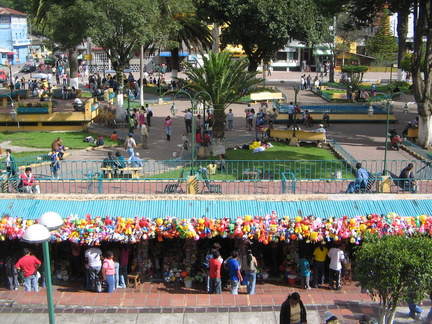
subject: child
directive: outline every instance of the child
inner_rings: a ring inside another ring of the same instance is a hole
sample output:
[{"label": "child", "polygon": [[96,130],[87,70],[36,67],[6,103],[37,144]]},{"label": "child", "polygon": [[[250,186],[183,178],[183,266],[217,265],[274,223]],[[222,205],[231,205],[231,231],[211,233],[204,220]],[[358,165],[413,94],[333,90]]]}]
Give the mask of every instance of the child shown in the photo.
[{"label": "child", "polygon": [[305,256],[302,256],[299,261],[299,265],[301,278],[301,282],[302,288],[306,289],[307,290],[311,289],[310,284],[309,286],[310,279],[310,275],[311,273],[310,268],[310,264],[308,260]]},{"label": "child", "polygon": [[111,140],[114,141],[118,141],[118,137],[115,130],[114,132],[113,130],[113,134],[111,136]]}]

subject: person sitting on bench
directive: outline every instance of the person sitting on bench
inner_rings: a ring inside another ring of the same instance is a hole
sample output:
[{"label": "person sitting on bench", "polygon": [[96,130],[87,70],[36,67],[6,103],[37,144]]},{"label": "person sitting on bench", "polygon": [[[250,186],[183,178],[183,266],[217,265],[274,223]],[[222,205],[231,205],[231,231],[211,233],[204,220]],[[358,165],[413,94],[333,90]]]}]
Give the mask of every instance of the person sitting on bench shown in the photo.
[{"label": "person sitting on bench", "polygon": [[409,163],[401,172],[399,176],[399,180],[397,181],[397,185],[404,191],[408,191],[412,193],[416,193],[416,183],[413,170],[413,164]]},{"label": "person sitting on bench", "polygon": [[350,183],[347,188],[346,193],[352,193],[357,192],[361,189],[366,189],[368,183],[369,175],[366,169],[362,168],[362,164],[361,163],[357,163],[355,172],[356,180]]},{"label": "person sitting on bench", "polygon": [[26,193],[40,193],[40,188],[38,183],[36,182],[34,177],[32,173],[32,169],[30,167],[26,167],[24,172],[20,176],[20,182],[17,189]]}]

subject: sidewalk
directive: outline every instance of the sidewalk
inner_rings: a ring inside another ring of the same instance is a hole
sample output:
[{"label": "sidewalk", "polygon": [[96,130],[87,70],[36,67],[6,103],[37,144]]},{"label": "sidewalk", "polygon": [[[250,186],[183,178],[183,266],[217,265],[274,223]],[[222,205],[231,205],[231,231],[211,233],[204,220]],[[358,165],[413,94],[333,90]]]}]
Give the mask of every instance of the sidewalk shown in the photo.
[{"label": "sidewalk", "polygon": [[[307,309],[308,324],[320,324],[325,311],[329,310],[340,319],[341,323],[356,324],[363,314],[368,314],[374,317],[378,316],[378,304],[371,301],[368,295],[360,293],[360,289],[353,284],[345,285],[342,291],[332,291],[325,288],[313,289],[308,291],[287,286],[283,281],[268,281],[263,284],[257,284],[256,295],[245,295],[245,289],[241,288],[237,296],[230,295],[226,289],[221,295],[209,295],[203,291],[202,287],[184,288],[177,284],[153,283],[145,282],[137,289],[128,288],[116,290],[113,294],[87,292],[75,287],[54,286],[53,293],[57,320],[61,323],[80,323],[84,320],[89,323],[140,323],[144,320],[151,323],[239,323],[278,323],[280,306],[289,293],[298,291]],[[45,323],[47,318],[47,307],[45,289],[41,288],[39,293],[25,292],[22,286],[19,291],[0,291],[0,314],[7,323],[23,323],[30,320],[34,323]],[[423,321],[415,321],[406,316],[409,308],[399,304],[396,323],[431,323],[432,317],[428,313],[431,303],[426,300],[423,310],[425,311]]]}]

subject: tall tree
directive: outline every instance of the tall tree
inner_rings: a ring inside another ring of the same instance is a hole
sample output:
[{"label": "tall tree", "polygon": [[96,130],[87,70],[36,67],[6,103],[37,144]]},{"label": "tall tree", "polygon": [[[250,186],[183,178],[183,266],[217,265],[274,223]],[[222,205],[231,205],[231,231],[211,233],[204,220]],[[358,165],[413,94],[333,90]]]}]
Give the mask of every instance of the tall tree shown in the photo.
[{"label": "tall tree", "polygon": [[197,51],[200,50],[209,49],[212,44],[212,35],[210,29],[201,21],[197,19],[195,14],[191,12],[180,12],[172,15],[174,30],[170,32],[169,45],[171,53],[171,61],[172,77],[176,78],[180,63],[179,50],[185,45],[189,52],[193,50]]},{"label": "tall tree", "polygon": [[249,59],[249,71],[255,71],[260,63],[269,61],[279,49],[284,47],[290,39],[296,39],[308,43],[313,43],[320,37],[321,33],[326,27],[319,11],[313,0],[270,0],[266,1],[256,0],[196,0],[197,11],[201,18],[210,22],[217,22],[222,26],[221,41],[221,47],[225,48],[228,44],[242,46]]},{"label": "tall tree", "polygon": [[380,324],[389,324],[393,323],[398,302],[405,301],[410,299],[416,302],[422,301],[426,293],[430,293],[432,272],[432,263],[426,261],[432,259],[432,238],[426,235],[409,237],[401,235],[379,237],[378,235],[368,235],[362,244],[354,254],[356,262],[354,274],[363,289],[365,289],[372,298],[378,298],[380,307]]},{"label": "tall tree", "polygon": [[[78,69],[77,52],[76,48],[85,38],[89,20],[85,18],[86,12],[86,2],[82,0],[71,0],[66,2],[61,0],[32,0],[32,4],[29,12],[29,16],[47,38],[53,42],[60,45],[63,49],[68,50],[69,54],[68,58],[70,71],[70,85],[78,89],[78,79],[77,75]],[[80,16],[80,19],[75,18]]]},{"label": "tall tree", "polygon": [[204,62],[203,66],[194,66],[191,64],[187,64],[187,71],[185,72],[190,81],[189,87],[197,92],[204,91],[210,95],[214,109],[214,113],[212,117],[213,123],[213,135],[214,139],[213,146],[213,155],[217,156],[225,153],[224,137],[226,116],[225,111],[228,106],[241,98],[241,89],[251,90],[263,80],[256,78],[257,72],[251,72],[247,71],[248,61],[244,58],[237,60],[232,58],[229,52],[224,51],[219,53],[210,52],[208,55],[201,54]]},{"label": "tall tree", "polygon": [[390,28],[389,11],[385,8],[384,8],[379,18],[379,26],[376,34],[367,40],[366,46],[367,50],[367,54],[374,57],[378,63],[385,63],[392,62],[396,59],[397,45],[396,39],[392,34],[391,36]]},{"label": "tall tree", "polygon": [[139,51],[139,48],[142,44],[154,42],[163,36],[158,34],[157,23],[162,21],[161,13],[158,1],[146,0],[118,0],[114,1],[106,0],[95,0],[91,2],[87,2],[90,22],[89,35],[92,39],[92,41],[102,47],[112,64],[113,69],[116,71],[117,75],[118,88],[116,118],[118,120],[124,120],[126,113],[123,107],[123,70],[128,67],[130,59]]}]

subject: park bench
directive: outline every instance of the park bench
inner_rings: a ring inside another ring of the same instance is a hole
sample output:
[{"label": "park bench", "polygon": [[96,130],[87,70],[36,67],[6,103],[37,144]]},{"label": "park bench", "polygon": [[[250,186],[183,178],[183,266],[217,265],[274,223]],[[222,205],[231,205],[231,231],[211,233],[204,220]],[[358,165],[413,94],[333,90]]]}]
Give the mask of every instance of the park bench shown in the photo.
[{"label": "park bench", "polygon": [[[296,137],[299,141],[308,142],[317,142],[318,144],[321,142],[325,142],[326,140],[325,133],[321,132],[315,132],[299,130],[296,130]],[[270,137],[274,138],[277,142],[281,139],[289,139],[293,138],[293,130],[286,130],[270,129]]]},{"label": "park bench", "polygon": [[252,93],[250,96],[251,100],[255,102],[265,101],[272,100],[282,100],[284,99],[282,93],[278,92],[273,93],[271,92],[262,92],[260,93]]},{"label": "park bench", "polygon": [[220,184],[214,184],[214,182],[213,180],[209,180],[207,176],[207,171],[203,168],[202,167],[200,171],[203,181],[204,179],[204,185],[201,191],[201,194],[205,193],[206,189],[208,194],[222,194],[222,189]]},{"label": "park bench", "polygon": [[418,128],[409,128],[407,134],[407,139],[411,141],[416,141],[418,138],[418,132],[419,132]]},{"label": "park bench", "polygon": [[333,93],[332,95],[332,99],[347,99],[347,97],[346,93]]},{"label": "park bench", "polygon": [[182,189],[181,185],[184,180],[183,178],[184,176],[184,169],[182,169],[180,173],[180,175],[178,181],[174,183],[170,183],[166,184],[164,189],[163,193],[170,194],[180,193],[184,193],[183,189]]},{"label": "park bench", "polygon": [[139,178],[141,174],[138,172],[142,170],[142,167],[128,167],[116,169],[115,170],[111,167],[102,167],[101,169],[103,172],[107,177],[109,179],[113,178],[113,173],[114,175],[117,171],[122,172],[124,173],[122,174],[128,173],[130,174],[130,178]]},{"label": "park bench", "polygon": [[[400,192],[405,193],[403,192],[416,193],[417,191],[417,186],[416,184],[412,184],[413,179],[404,179],[400,178],[395,174],[391,172],[389,172],[390,176],[390,178],[392,181],[393,188],[395,188],[396,193]],[[391,190],[392,192],[395,190]]]},{"label": "park bench", "polygon": [[374,186],[380,178],[380,176],[372,173],[368,172],[368,176],[369,175],[367,184],[365,188],[360,188],[356,189],[355,193],[369,193],[376,192],[376,189],[374,192]]}]

